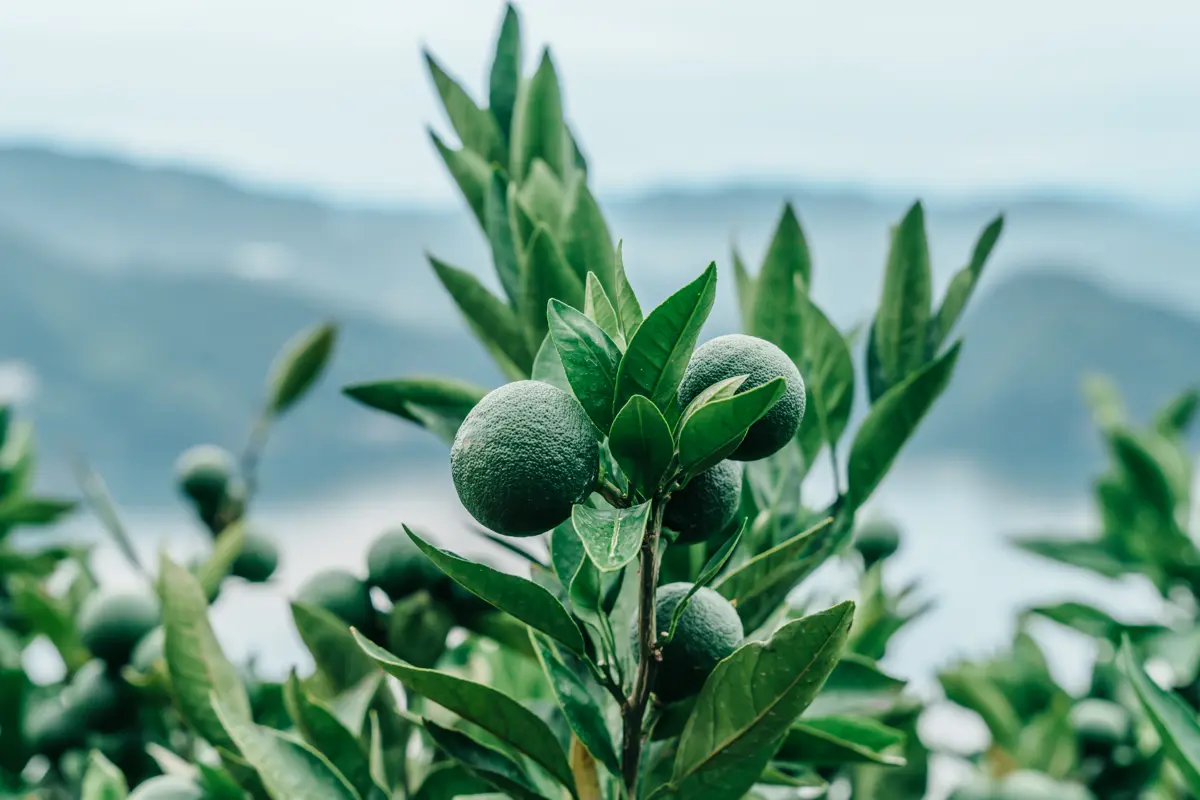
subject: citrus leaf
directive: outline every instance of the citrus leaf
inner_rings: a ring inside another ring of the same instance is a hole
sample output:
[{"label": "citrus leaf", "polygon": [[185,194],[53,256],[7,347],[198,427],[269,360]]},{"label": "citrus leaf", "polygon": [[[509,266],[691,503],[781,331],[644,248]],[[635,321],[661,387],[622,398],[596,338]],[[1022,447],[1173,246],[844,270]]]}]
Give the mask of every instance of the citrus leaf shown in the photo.
[{"label": "citrus leaf", "polygon": [[582,282],[567,265],[558,247],[545,225],[538,223],[529,242],[527,257],[523,265],[521,302],[525,323],[526,336],[531,347],[538,347],[548,333],[547,306],[550,300],[557,299],[575,308],[582,306],[584,294]]},{"label": "citrus leaf", "polygon": [[355,789],[363,797],[368,796],[376,786],[373,780],[367,752],[360,740],[338,720],[332,710],[306,692],[293,670],[284,686],[284,703],[299,733],[316,751],[321,753]]},{"label": "citrus leaf", "polygon": [[215,636],[208,619],[208,601],[200,584],[187,570],[173,562],[164,554],[161,559],[158,575],[158,588],[162,601],[163,650],[176,707],[191,729],[214,745],[232,749],[236,745],[212,706],[215,697],[222,702],[228,719],[250,721],[251,713],[249,699],[235,667],[229,662]]},{"label": "citrus leaf", "polygon": [[574,734],[593,757],[602,764],[615,776],[621,777],[620,765],[600,701],[603,696],[600,688],[590,681],[586,682],[582,676],[589,674],[583,664],[576,664],[574,669],[569,667],[549,639],[531,631],[530,636],[547,679],[559,705]]},{"label": "citrus leaf", "polygon": [[334,348],[337,336],[337,327],[331,323],[324,323],[300,332],[286,344],[272,366],[268,381],[269,400],[268,409],[272,415],[278,416],[294,405],[316,382],[325,368]]},{"label": "citrus leaf", "polygon": [[752,328],[754,321],[756,278],[750,274],[735,245],[731,250],[731,257],[734,269],[735,285],[739,311],[743,328],[747,330]]},{"label": "citrus leaf", "polygon": [[920,422],[948,383],[961,348],[960,341],[942,355],[887,391],[873,406],[858,430],[853,443],[849,460],[847,501],[851,509],[860,508],[877,487],[905,443],[916,430]]},{"label": "citrus leaf", "polygon": [[750,427],[769,411],[786,390],[786,379],[780,376],[758,387],[729,397],[711,401],[696,409],[682,425],[679,435],[679,463],[687,474],[693,475],[705,471],[726,458],[738,447]]},{"label": "citrus leaf", "polygon": [[196,577],[209,603],[214,601],[223,581],[229,574],[234,562],[241,553],[245,542],[245,529],[241,522],[235,522],[222,530],[215,539],[213,551],[197,570]]},{"label": "citrus leaf", "polygon": [[569,394],[573,394],[573,390],[566,374],[564,366],[552,338],[548,334],[539,348],[535,358],[531,378],[551,385],[561,389]]},{"label": "citrus leaf", "polygon": [[627,342],[631,340],[643,321],[642,309],[629,281],[625,270],[623,256],[623,242],[618,242],[614,256],[614,264],[616,275],[616,285],[614,296],[623,334]]},{"label": "citrus leaf", "polygon": [[[567,190],[562,181],[541,158],[535,158],[531,165],[528,173],[520,185],[516,196],[519,206],[526,211],[534,222],[543,224],[551,231],[557,242],[561,243]],[[581,283],[584,276],[576,273]]]},{"label": "citrus leaf", "polygon": [[343,692],[359,684],[368,676],[375,673],[374,664],[357,648],[346,624],[327,610],[316,606],[294,601],[290,606],[293,620],[301,639],[312,656],[318,672],[328,683],[334,692]]},{"label": "citrus leaf", "polygon": [[568,787],[572,785],[570,769],[564,752],[553,732],[538,716],[507,695],[488,686],[432,670],[417,668],[403,662],[354,631],[359,646],[387,672],[395,677],[411,691],[477,725],[510,745],[546,769],[550,775]]},{"label": "citrus leaf", "polygon": [[360,795],[325,757],[305,744],[273,729],[260,726],[225,706],[214,696],[212,702],[220,721],[226,728],[245,760],[257,773],[271,800],[363,800]]},{"label": "citrus leaf", "polygon": [[613,419],[613,400],[617,366],[622,355],[616,345],[600,327],[581,312],[557,300],[550,300],[547,310],[549,333],[554,343],[573,393],[598,429],[607,434]]},{"label": "citrus leaf", "polygon": [[1200,409],[1200,388],[1191,388],[1172,398],[1155,416],[1155,430],[1161,435],[1169,437],[1181,436],[1187,432]]},{"label": "citrus leaf", "polygon": [[854,399],[855,377],[853,361],[845,338],[817,305],[805,295],[797,299],[802,305],[802,317],[804,328],[805,375],[808,401],[814,405],[823,430],[825,442],[831,447],[836,446],[848,423]]},{"label": "citrus leaf", "polygon": [[1129,640],[1124,639],[1121,649],[1122,668],[1129,679],[1142,706],[1159,736],[1167,756],[1176,767],[1193,793],[1200,793],[1200,726],[1195,711],[1186,705],[1178,695],[1165,691],[1152,681],[1137,660]]},{"label": "citrus leaf", "polygon": [[522,766],[498,750],[483,743],[463,731],[446,728],[430,720],[424,720],[424,727],[435,744],[469,773],[487,784],[504,792],[504,796],[526,800],[543,800],[542,796],[535,791],[528,775]]},{"label": "citrus leaf", "polygon": [[678,417],[678,387],[696,344],[700,331],[712,308],[715,297],[716,270],[715,263],[709,266],[700,277],[668,298],[650,313],[633,334],[618,368],[614,408],[622,408],[632,396],[640,394],[649,398],[669,421]]},{"label": "citrus leaf", "polygon": [[492,173],[491,165],[480,155],[466,148],[456,149],[447,146],[431,128],[429,136],[447,169],[461,192],[475,218],[483,229],[486,230],[485,204]]},{"label": "citrus leaf", "polygon": [[693,596],[702,588],[710,584],[728,562],[737,546],[740,542],[749,524],[749,520],[744,520],[742,524],[734,534],[726,539],[722,545],[705,563],[694,583],[684,596],[676,605],[673,611],[667,635],[659,644],[665,645],[673,640],[679,621],[686,610]]},{"label": "citrus leaf", "polygon": [[428,428],[449,444],[463,419],[486,394],[488,389],[456,379],[432,376],[416,376],[349,385],[343,388],[342,393],[366,406],[400,417]]},{"label": "citrus leaf", "polygon": [[449,798],[472,797],[477,800],[479,795],[486,794],[492,786],[476,777],[457,762],[443,761],[432,764],[424,776],[412,800],[445,800]]},{"label": "citrus leaf", "polygon": [[1031,536],[1014,539],[1013,544],[1018,548],[1050,560],[1088,570],[1110,578],[1117,578],[1127,573],[1130,569],[1110,553],[1106,543],[1100,540],[1096,540],[1049,536]]},{"label": "citrus leaf", "polygon": [[885,752],[904,743],[906,737],[903,732],[869,719],[852,717],[833,716],[800,720],[789,730],[782,746],[775,756],[776,760],[823,766],[838,766],[856,763],[873,763],[891,766],[904,766],[903,756]]},{"label": "citrus leaf", "polygon": [[757,287],[754,294],[754,315],[751,330],[754,335],[772,342],[795,360],[800,358],[802,343],[800,337],[802,332],[797,295],[806,291],[811,282],[811,258],[804,234],[792,206],[789,202],[785,207],[774,233],[762,268],[757,279]]},{"label": "citrus leaf", "polygon": [[499,128],[495,119],[487,110],[481,109],[454,78],[447,74],[431,53],[425,50],[424,55],[427,67],[443,105],[444,110],[451,125],[464,147],[480,156],[488,163],[503,163],[506,157]]},{"label": "citrus leaf", "polygon": [[842,524],[834,524],[832,519],[826,519],[814,527],[756,556],[725,575],[712,588],[734,604],[747,632],[757,629],[778,607],[798,584],[810,575],[849,539],[850,526]]},{"label": "citrus leaf", "polygon": [[970,260],[951,280],[934,321],[934,329],[928,351],[935,354],[947,339],[961,315],[1003,230],[1005,216],[999,215],[988,224],[980,234],[975,244]]},{"label": "citrus leaf", "polygon": [[656,406],[644,395],[634,395],[621,409],[614,420],[609,431],[609,449],[632,487],[646,499],[654,494],[665,475],[674,454],[674,443],[670,427]]},{"label": "citrus leaf", "polygon": [[698,409],[709,403],[734,396],[748,377],[748,375],[739,375],[724,379],[705,388],[688,404],[681,415],[676,427],[677,432],[683,426]]},{"label": "citrus leaf", "polygon": [[432,546],[405,526],[405,530],[414,542],[440,569],[461,586],[487,602],[532,627],[545,633],[577,653],[584,653],[584,642],[578,626],[560,602],[544,588],[529,580],[501,572],[485,565],[472,562]]},{"label": "citrus leaf", "polygon": [[623,353],[626,345],[625,339],[621,332],[621,324],[616,311],[606,291],[594,272],[589,272],[586,279],[584,313],[598,325],[614,342]]},{"label": "citrus leaf", "polygon": [[62,517],[74,511],[79,503],[74,500],[46,497],[38,497],[22,495],[13,495],[0,502],[0,536],[5,528],[24,526],[43,526],[55,523]]},{"label": "citrus leaf", "polygon": [[485,347],[504,373],[515,379],[520,379],[528,375],[532,365],[532,354],[519,319],[509,306],[497,298],[470,273],[447,264],[431,256],[427,257],[439,279],[453,299],[474,335]]},{"label": "citrus leaf", "polygon": [[652,505],[650,500],[628,508],[615,508],[608,506],[597,508],[581,504],[573,506],[571,520],[591,561],[603,572],[612,572],[620,569],[637,557],[643,538]]},{"label": "citrus leaf", "polygon": [[128,785],[122,772],[98,750],[93,750],[89,756],[87,769],[84,775],[81,788],[81,800],[125,800],[128,796]]},{"label": "citrus leaf", "polygon": [[490,247],[495,270],[511,306],[515,308],[520,296],[520,265],[517,246],[515,241],[508,202],[508,186],[500,170],[493,168],[484,201],[484,227]]},{"label": "citrus leaf", "polygon": [[785,624],[766,641],[746,644],[718,664],[700,692],[695,708],[681,735],[667,795],[681,797],[704,797],[710,800],[734,800],[745,795],[763,771],[784,734],[809,705],[838,661],[853,616],[854,604],[848,601],[828,610]]},{"label": "citrus leaf", "polygon": [[1025,613],[1048,619],[1097,639],[1106,639],[1117,645],[1123,635],[1128,635],[1137,642],[1151,635],[1168,631],[1164,626],[1153,624],[1130,624],[1119,621],[1103,610],[1083,603],[1068,601],[1050,605],[1033,607]]},{"label": "citrus leaf", "polygon": [[522,51],[520,23],[518,14],[513,5],[509,4],[506,9],[496,43],[489,75],[489,108],[496,121],[502,136],[507,140],[510,136],[513,114],[521,79]]},{"label": "citrus leaf", "polygon": [[563,232],[563,250],[567,261],[583,280],[590,273],[595,274],[605,290],[615,291],[617,287],[614,248],[608,226],[594,197],[583,180],[575,180],[567,193]]},{"label": "citrus leaf", "polygon": [[535,158],[544,160],[560,178],[566,178],[569,168],[573,169],[573,156],[570,152],[569,140],[563,119],[562,101],[558,77],[548,50],[544,50],[538,67],[534,75],[518,92],[515,104],[510,146],[511,158],[510,174],[517,182],[524,181]]},{"label": "citrus leaf", "polygon": [[897,385],[914,373],[926,362],[926,341],[931,310],[932,275],[923,208],[918,201],[910,208],[901,222],[894,229],[884,277],[881,303],[875,319],[873,337],[879,362],[881,377],[885,390]]}]

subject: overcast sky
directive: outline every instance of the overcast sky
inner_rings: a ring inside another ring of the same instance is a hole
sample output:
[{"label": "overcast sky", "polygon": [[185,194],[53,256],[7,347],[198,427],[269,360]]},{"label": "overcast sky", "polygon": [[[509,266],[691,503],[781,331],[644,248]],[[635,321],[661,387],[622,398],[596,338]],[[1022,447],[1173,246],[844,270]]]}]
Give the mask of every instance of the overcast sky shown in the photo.
[{"label": "overcast sky", "polygon": [[[565,86],[568,106],[603,193],[626,192],[662,185],[764,177],[961,193],[983,188],[1068,187],[1169,202],[1200,201],[1200,6],[1199,0],[1005,0],[881,0],[854,2],[799,0],[531,0],[521,4],[528,44],[551,43]],[[1,0],[0,5],[0,138],[37,138],[222,168],[249,180],[300,186],[359,200],[447,200],[453,191],[423,132],[427,122],[445,128],[422,66],[419,48],[426,43],[476,94],[481,89],[502,4],[491,0]],[[527,44],[530,69],[537,50]]]}]

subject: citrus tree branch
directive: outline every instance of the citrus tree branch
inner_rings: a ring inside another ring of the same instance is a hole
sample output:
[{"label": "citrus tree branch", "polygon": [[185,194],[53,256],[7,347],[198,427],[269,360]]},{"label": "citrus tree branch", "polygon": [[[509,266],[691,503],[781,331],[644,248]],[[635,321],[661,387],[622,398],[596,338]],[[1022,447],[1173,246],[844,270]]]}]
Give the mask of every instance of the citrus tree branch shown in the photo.
[{"label": "citrus tree branch", "polygon": [[666,498],[659,494],[652,502],[651,520],[641,546],[638,621],[638,668],[633,689],[623,708],[622,772],[628,797],[635,797],[643,739],[643,725],[650,694],[653,676],[661,655],[656,646],[657,633],[655,629],[655,595],[659,571],[658,544],[661,533]]}]

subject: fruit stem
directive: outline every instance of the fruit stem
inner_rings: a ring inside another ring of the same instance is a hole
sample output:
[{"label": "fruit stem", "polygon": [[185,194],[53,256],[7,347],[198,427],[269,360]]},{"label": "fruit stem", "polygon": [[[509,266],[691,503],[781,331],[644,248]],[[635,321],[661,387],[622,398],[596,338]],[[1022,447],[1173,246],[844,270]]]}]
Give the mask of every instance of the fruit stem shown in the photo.
[{"label": "fruit stem", "polygon": [[638,623],[638,642],[639,654],[638,669],[633,689],[623,708],[622,772],[626,790],[630,798],[635,797],[643,739],[643,725],[653,677],[659,658],[655,652],[657,633],[655,629],[655,597],[659,570],[658,547],[666,501],[661,493],[653,498],[650,523],[641,545]]},{"label": "fruit stem", "polygon": [[600,478],[597,483],[596,490],[609,504],[615,508],[628,508],[630,504],[629,498],[623,494],[619,488],[610,481],[604,478]]}]

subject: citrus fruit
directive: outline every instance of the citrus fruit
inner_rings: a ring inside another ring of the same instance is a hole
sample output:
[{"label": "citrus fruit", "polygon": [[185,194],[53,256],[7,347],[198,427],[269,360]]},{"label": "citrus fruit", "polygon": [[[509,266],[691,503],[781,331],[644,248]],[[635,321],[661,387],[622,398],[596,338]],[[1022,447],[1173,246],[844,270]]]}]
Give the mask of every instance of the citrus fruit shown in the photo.
[{"label": "citrus fruit", "polygon": [[432,589],[448,581],[446,575],[434,565],[403,530],[395,530],[382,534],[371,546],[367,555],[368,583],[379,588],[394,602],[423,589]]},{"label": "citrus fruit", "polygon": [[246,530],[243,547],[231,566],[231,574],[253,583],[263,583],[271,578],[278,566],[279,552],[274,542],[269,536],[253,530]]},{"label": "citrus fruit", "polygon": [[854,546],[858,551],[863,559],[865,565],[868,569],[876,563],[886,560],[896,553],[900,544],[900,534],[898,528],[892,523],[885,520],[871,520],[861,525],[854,541]]},{"label": "citrus fruit", "polygon": [[156,598],[147,593],[129,592],[110,593],[101,591],[93,594],[84,603],[78,619],[78,630],[82,642],[93,655],[105,661],[111,667],[119,667],[127,664],[136,645],[153,629],[159,624],[159,605]]},{"label": "citrus fruit", "polygon": [[676,544],[692,544],[704,541],[725,529],[735,517],[740,504],[742,488],[742,470],[738,463],[723,461],[710,469],[692,478],[683,488],[672,493],[664,511],[663,523],[678,534]]},{"label": "citrus fruit", "polygon": [[375,611],[370,599],[368,585],[346,570],[328,569],[313,574],[298,588],[295,599],[300,602],[323,608],[347,624],[365,633],[373,629],[375,620]]}]

